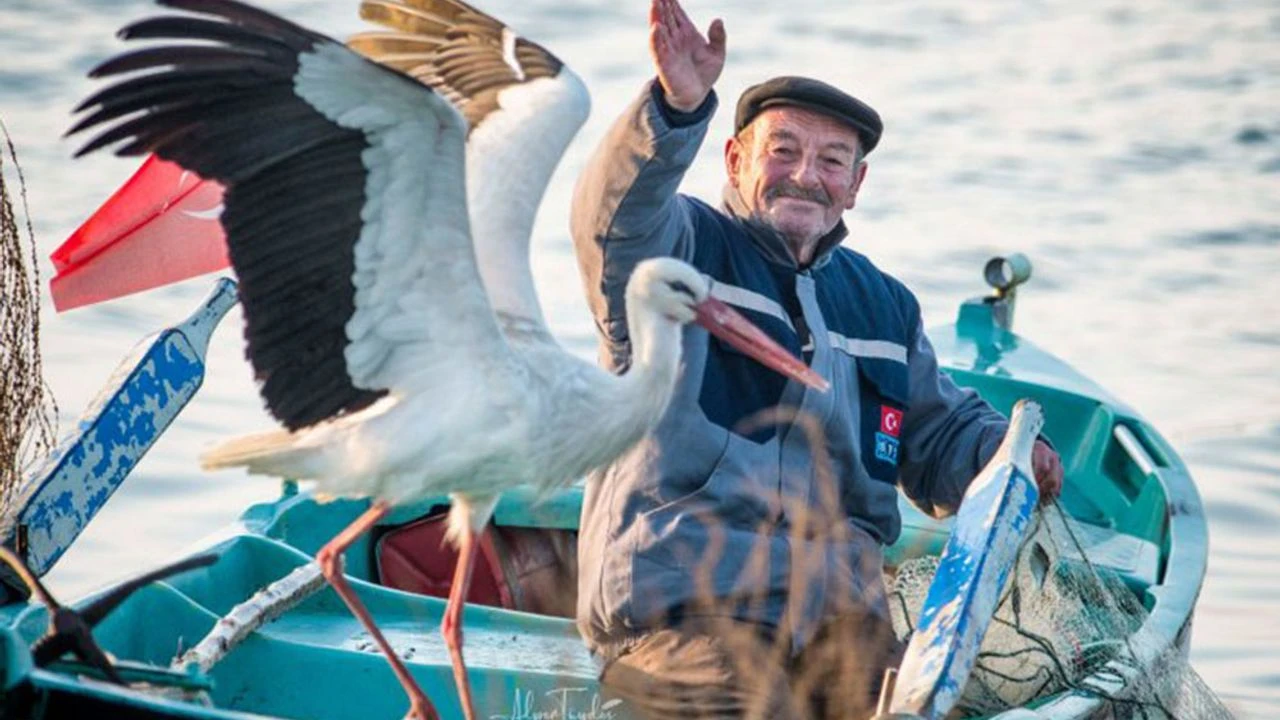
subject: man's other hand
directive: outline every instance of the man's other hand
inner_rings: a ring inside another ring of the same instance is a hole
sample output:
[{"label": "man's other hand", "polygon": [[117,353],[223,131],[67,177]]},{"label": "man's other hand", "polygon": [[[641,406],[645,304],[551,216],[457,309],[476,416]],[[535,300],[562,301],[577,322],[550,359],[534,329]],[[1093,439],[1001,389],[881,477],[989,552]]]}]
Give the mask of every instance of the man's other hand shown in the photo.
[{"label": "man's other hand", "polygon": [[1032,459],[1032,467],[1039,490],[1041,503],[1046,503],[1058,497],[1062,488],[1064,472],[1059,454],[1043,441],[1037,440],[1033,448]]},{"label": "man's other hand", "polygon": [[677,0],[653,0],[650,12],[650,49],[666,100],[671,107],[682,112],[692,112],[702,104],[723,69],[726,52],[726,36],[722,20],[713,19],[705,39],[692,23]]}]

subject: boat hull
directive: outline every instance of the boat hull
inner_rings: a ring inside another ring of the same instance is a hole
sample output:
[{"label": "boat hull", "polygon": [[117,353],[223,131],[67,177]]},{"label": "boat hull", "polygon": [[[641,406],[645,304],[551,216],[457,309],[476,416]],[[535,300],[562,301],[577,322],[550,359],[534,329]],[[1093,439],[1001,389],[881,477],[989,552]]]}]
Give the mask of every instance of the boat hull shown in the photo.
[{"label": "boat hull", "polygon": [[[163,672],[158,684],[206,685],[207,706],[104,685],[64,668],[34,668],[26,648],[45,632],[48,614],[39,605],[16,601],[0,608],[5,674],[0,709],[16,718],[39,707],[66,708],[76,716],[230,718],[269,716],[327,719],[401,717],[407,708],[406,698],[382,657],[331,589],[325,588],[252,634],[205,674],[170,665],[175,657],[211,632],[227,613],[261,589],[311,561],[315,552],[368,505],[353,500],[319,503],[287,482],[279,500],[248,508],[238,523],[208,541],[206,549],[219,555],[215,564],[139,590],[96,628],[96,639],[115,657]],[[930,331],[941,360],[958,383],[972,388],[1005,413],[1022,397],[1045,407],[1045,434],[1063,454],[1068,476],[1061,500],[1066,511],[1091,529],[1091,559],[1121,576],[1150,612],[1135,635],[1145,653],[1137,667],[1104,668],[1083,685],[1098,690],[1065,693],[1005,714],[1005,718],[1085,718],[1106,711],[1101,695],[1123,696],[1146,662],[1170,648],[1187,649],[1192,616],[1206,566],[1207,534],[1203,510],[1190,475],[1172,448],[1142,417],[1065,364],[1010,332],[989,324],[965,324],[963,312],[960,323]],[[468,665],[481,718],[575,717],[626,718],[628,707],[599,691],[597,662],[587,654],[571,619],[469,604],[463,617]],[[346,566],[355,587],[444,718],[461,717],[447,653],[438,633],[444,600],[379,585],[376,539],[365,537],[349,549]],[[582,489],[571,487],[538,504],[522,489],[503,495],[493,521],[507,527],[570,531],[577,527]],[[951,525],[924,516],[903,501],[903,537],[885,552],[887,566],[943,550]],[[381,529],[416,521],[448,506],[443,496],[393,511]]]}]

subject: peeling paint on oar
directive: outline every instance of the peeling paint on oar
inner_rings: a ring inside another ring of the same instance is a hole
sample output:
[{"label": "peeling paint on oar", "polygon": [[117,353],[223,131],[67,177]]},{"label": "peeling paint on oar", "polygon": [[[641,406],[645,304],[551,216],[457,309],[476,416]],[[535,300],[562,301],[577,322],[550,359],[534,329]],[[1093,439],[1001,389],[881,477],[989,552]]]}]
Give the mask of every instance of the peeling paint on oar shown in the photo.
[{"label": "peeling paint on oar", "polygon": [[14,499],[2,527],[4,544],[15,549],[36,576],[45,575],[87,525],[201,386],[205,371],[205,354],[212,331],[237,300],[235,282],[220,278],[213,292],[188,319],[143,340],[121,364],[78,422],[75,429],[25,483]]},{"label": "peeling paint on oar", "polygon": [[944,717],[960,698],[983,637],[996,608],[1039,496],[1031,463],[1032,449],[1044,421],[1040,405],[1023,399],[1014,408],[1009,428],[999,449],[967,489],[921,611],[920,619],[894,682],[885,691],[893,693],[885,717],[934,719]]}]

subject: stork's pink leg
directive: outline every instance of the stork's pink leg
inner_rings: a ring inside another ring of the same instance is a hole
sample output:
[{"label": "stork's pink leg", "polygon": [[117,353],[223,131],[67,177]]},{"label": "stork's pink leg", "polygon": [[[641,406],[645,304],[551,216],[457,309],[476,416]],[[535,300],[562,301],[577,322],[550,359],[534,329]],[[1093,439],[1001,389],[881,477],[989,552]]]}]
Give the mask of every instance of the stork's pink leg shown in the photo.
[{"label": "stork's pink leg", "polygon": [[375,502],[366,512],[317,552],[316,559],[326,579],[375,641],[391,665],[395,674],[409,696],[411,706],[407,717],[419,720],[439,720],[434,707],[388,643],[363,604],[347,582],[343,570],[343,555],[346,549],[389,511],[389,505],[384,502]]},{"label": "stork's pink leg", "polygon": [[460,538],[459,553],[454,578],[441,625],[441,631],[450,652],[455,679],[466,720],[474,720],[475,716],[471,690],[462,653],[463,639],[461,615],[469,589],[475,562],[475,535],[469,525]]}]

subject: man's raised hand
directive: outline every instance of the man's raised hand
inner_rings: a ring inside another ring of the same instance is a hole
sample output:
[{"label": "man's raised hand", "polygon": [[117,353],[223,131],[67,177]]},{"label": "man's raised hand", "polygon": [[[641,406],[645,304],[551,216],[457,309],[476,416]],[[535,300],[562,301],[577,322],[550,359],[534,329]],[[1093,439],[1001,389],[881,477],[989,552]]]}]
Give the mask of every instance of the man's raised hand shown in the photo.
[{"label": "man's raised hand", "polygon": [[726,49],[726,36],[722,20],[713,20],[705,38],[692,23],[676,0],[652,0],[650,15],[650,48],[666,100],[674,109],[690,113],[702,104],[723,69]]}]

